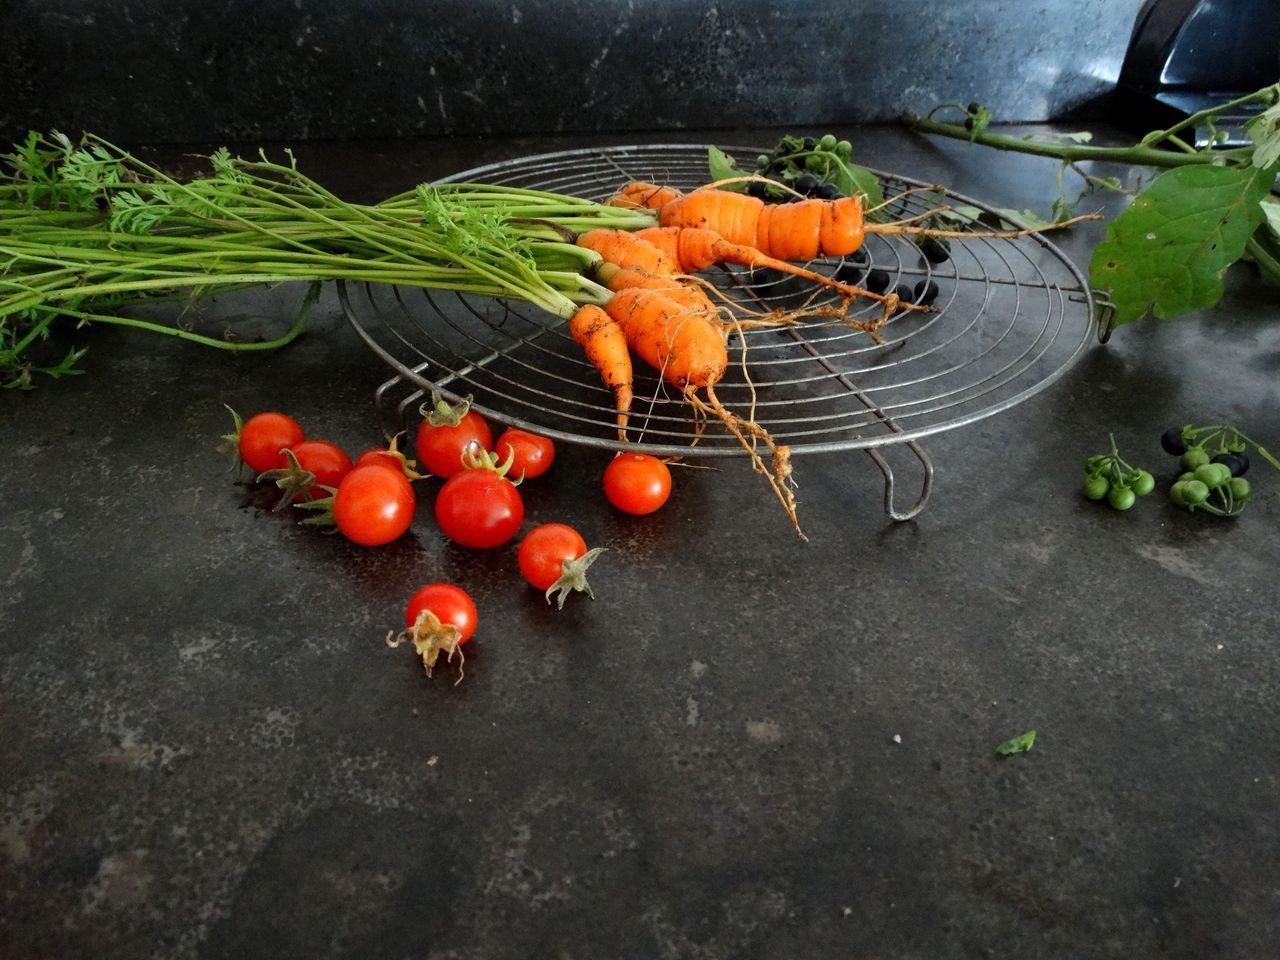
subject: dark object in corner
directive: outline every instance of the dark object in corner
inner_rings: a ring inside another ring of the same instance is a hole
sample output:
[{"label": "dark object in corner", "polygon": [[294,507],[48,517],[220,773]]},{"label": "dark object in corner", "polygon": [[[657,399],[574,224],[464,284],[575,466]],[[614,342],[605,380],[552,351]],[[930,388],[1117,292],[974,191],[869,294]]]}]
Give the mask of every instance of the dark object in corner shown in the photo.
[{"label": "dark object in corner", "polygon": [[[1144,0],[1121,71],[1116,92],[1116,123],[1136,132],[1168,127],[1200,110],[1216,106],[1280,80],[1280,19],[1275,0]],[[1261,108],[1255,102],[1220,116],[1216,128],[1228,134],[1224,146],[1240,146],[1249,143],[1244,126]],[[1188,138],[1197,148],[1206,145],[1212,133],[1207,126],[1197,126]]]}]

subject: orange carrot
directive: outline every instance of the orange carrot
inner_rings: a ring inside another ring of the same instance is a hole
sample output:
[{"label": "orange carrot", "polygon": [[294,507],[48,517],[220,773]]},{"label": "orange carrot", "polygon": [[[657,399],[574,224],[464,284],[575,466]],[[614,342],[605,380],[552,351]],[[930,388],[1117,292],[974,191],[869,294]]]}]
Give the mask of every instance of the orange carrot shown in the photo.
[{"label": "orange carrot", "polygon": [[682,282],[674,276],[652,276],[635,267],[621,268],[613,264],[605,263],[596,268],[596,276],[609,290],[617,291],[627,287],[640,287],[663,292],[668,298],[680,304],[690,311],[703,313],[713,320],[719,315],[715,304],[700,286]]},{"label": "orange carrot", "polygon": [[863,296],[902,309],[928,309],[914,304],[900,303],[893,293],[888,297],[846,284],[815,272],[767,255],[748,245],[731,243],[712,230],[692,227],[655,227],[638,231],[635,236],[648,242],[660,250],[666,259],[675,264],[681,272],[690,273],[699,271],[714,263],[729,262],[755,268],[765,267],[791,274],[834,289],[846,297]]},{"label": "orange carrot", "polygon": [[861,246],[864,238],[863,208],[859,197],[848,197],[827,201],[813,199],[784,204],[766,204],[758,198],[711,188],[702,188],[664,203],[659,215],[662,226],[695,227],[713,230],[729,242],[753,247],[763,254],[782,260],[810,260],[820,255],[843,256],[851,254]]},{"label": "orange carrot", "polygon": [[625,185],[616,196],[643,199],[646,206],[658,210],[662,227],[689,227],[713,230],[731,243],[752,247],[764,254],[780,260],[810,260],[818,256],[848,256],[861,246],[867,233],[958,238],[983,237],[1010,239],[1063,227],[1081,220],[1099,219],[1097,215],[1086,214],[1064,222],[1008,231],[943,230],[916,225],[928,212],[899,221],[866,223],[861,197],[845,197],[828,201],[812,199],[783,204],[767,204],[753,197],[707,186],[684,195],[672,189],[639,182]]},{"label": "orange carrot", "polygon": [[724,374],[729,359],[720,326],[699,312],[691,311],[659,290],[649,290],[642,287],[625,287],[614,294],[605,309],[624,331],[627,344],[665,379],[678,388],[706,386],[718,382]]},{"label": "orange carrot", "polygon": [[581,234],[576,241],[578,245],[600,254],[604,261],[622,267],[635,267],[652,276],[669,276],[676,272],[674,265],[661,251],[635,234],[624,230],[608,229],[594,229]]},{"label": "orange carrot", "polygon": [[579,308],[570,319],[570,333],[574,340],[583,348],[587,358],[598,371],[603,382],[613,392],[619,438],[625,441],[625,430],[632,401],[633,375],[626,334],[618,322],[598,306],[586,305]]},{"label": "orange carrot", "polygon": [[620,190],[606,201],[607,205],[629,208],[659,209],[666,203],[681,196],[680,191],[674,188],[644,182],[634,181],[624,185]]}]

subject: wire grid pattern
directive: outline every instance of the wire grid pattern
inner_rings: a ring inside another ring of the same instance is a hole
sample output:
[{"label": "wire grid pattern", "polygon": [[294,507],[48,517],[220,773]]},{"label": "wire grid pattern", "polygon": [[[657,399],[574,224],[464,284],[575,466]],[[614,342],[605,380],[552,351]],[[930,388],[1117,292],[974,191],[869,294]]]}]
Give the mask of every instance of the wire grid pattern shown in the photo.
[{"label": "wire grid pattern", "polygon": [[[932,265],[909,238],[867,235],[867,264],[820,258],[807,266],[857,282],[873,268],[887,272],[891,289],[931,282],[939,287],[934,312],[900,312],[879,330],[883,343],[831,317],[805,320],[793,326],[731,332],[729,369],[715,391],[729,409],[753,419],[796,454],[874,447],[904,442],[977,421],[1013,406],[1044,389],[1068,369],[1098,332],[1094,301],[1080,272],[1042,236],[952,239],[949,260]],[[342,307],[359,334],[415,391],[400,402],[399,416],[432,388],[453,399],[471,394],[476,409],[492,419],[569,442],[667,455],[740,456],[742,447],[718,422],[699,423],[685,400],[638,359],[629,444],[617,440],[611,395],[569,335],[566,321],[527,304],[435,291],[369,285],[339,289]],[[477,168],[447,179],[548,190],[602,201],[630,178],[690,189],[707,181],[706,146],[656,145],[556,152]],[[825,287],[779,273],[727,266],[709,271],[706,277],[745,311],[758,312],[837,303]],[[989,209],[976,201],[949,193],[904,196],[888,209],[894,219],[915,216],[940,203]],[[899,176],[877,173],[887,198],[925,184]],[[869,300],[847,313],[860,321],[880,316],[880,305]],[[737,147],[725,150],[748,169],[759,148]]]}]

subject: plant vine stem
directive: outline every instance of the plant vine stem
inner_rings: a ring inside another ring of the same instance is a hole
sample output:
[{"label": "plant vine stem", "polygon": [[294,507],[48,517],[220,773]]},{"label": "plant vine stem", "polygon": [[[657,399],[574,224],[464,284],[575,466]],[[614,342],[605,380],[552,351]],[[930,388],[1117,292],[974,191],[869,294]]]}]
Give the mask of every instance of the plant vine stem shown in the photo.
[{"label": "plant vine stem", "polygon": [[[1225,103],[1219,104],[1192,114],[1167,129],[1149,133],[1142,139],[1141,144],[1156,143],[1172,137],[1180,131],[1194,125],[1203,120],[1209,119],[1235,107],[1256,101],[1273,102],[1280,93],[1280,82],[1249,93]],[[1251,154],[1253,147],[1242,148]]]},{"label": "plant vine stem", "polygon": [[1280,282],[1280,261],[1270,254],[1252,235],[1246,242],[1245,249],[1253,258],[1258,269],[1275,280]]},{"label": "plant vine stem", "polygon": [[1235,158],[1246,158],[1252,155],[1252,147],[1188,154],[1158,149],[1140,144],[1124,147],[1106,147],[1081,144],[1062,144],[1023,139],[1012,135],[993,133],[987,131],[971,132],[959,124],[942,123],[907,113],[901,119],[906,126],[923,132],[977,143],[999,149],[1068,161],[1102,161],[1170,168],[1196,164],[1209,164]]},{"label": "plant vine stem", "polygon": [[75,317],[84,322],[113,324],[176,337],[183,340],[235,352],[273,350],[288,344],[302,332],[311,309],[319,295],[319,284],[314,282],[309,290],[291,328],[281,337],[268,341],[241,343],[208,337],[178,328],[125,317],[92,313],[65,308],[39,306],[34,308],[50,315],[49,320],[58,315]]}]

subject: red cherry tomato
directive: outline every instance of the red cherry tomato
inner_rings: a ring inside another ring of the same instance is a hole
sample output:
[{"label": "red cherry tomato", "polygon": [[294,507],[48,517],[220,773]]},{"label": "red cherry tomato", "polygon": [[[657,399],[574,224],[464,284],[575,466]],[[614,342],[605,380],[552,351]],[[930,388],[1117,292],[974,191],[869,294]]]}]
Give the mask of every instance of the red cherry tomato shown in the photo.
[{"label": "red cherry tomato", "polygon": [[437,476],[449,478],[459,473],[465,468],[462,457],[464,451],[473,444],[479,447],[478,453],[491,450],[492,436],[489,426],[480,415],[468,409],[459,419],[457,426],[433,426],[425,420],[419,427],[416,439],[417,459],[424,469]]},{"label": "red cherry tomato", "polygon": [[238,449],[241,459],[256,473],[287,467],[287,461],[282,451],[303,442],[304,434],[299,424],[287,415],[273,412],[256,414],[243,424],[239,432]]},{"label": "red cherry tomato", "polygon": [[423,610],[432,612],[444,624],[452,625],[459,630],[458,645],[466,643],[474,634],[478,619],[477,610],[470,596],[459,587],[445,583],[435,583],[420,588],[411,598],[406,611],[406,627],[413,628]]},{"label": "red cherry tomato", "polygon": [[314,474],[315,482],[306,492],[301,492],[294,496],[294,502],[308,498],[317,499],[327,496],[326,491],[319,489],[321,485],[334,488],[338,487],[342,480],[352,469],[352,462],[345,452],[332,443],[318,440],[305,440],[289,448],[296,458],[301,469]]},{"label": "red cherry tomato", "polygon": [[333,503],[333,516],[338,529],[351,540],[362,545],[371,546],[387,543],[399,537],[409,528],[414,515],[415,497],[409,482],[403,475],[379,466],[364,466],[351,470],[338,486]]},{"label": "red cherry tomato", "polygon": [[505,463],[507,458],[514,452],[514,458],[508,472],[515,477],[528,479],[545,474],[554,461],[555,451],[553,442],[547,438],[515,428],[510,428],[499,437],[494,449],[499,461]]},{"label": "red cherry tomato", "polygon": [[578,559],[587,553],[587,545],[582,536],[573,528],[564,524],[545,524],[532,529],[521,542],[518,555],[519,568],[527,582],[538,589],[545,591],[562,577],[564,561]]},{"label": "red cherry tomato", "polygon": [[489,469],[468,469],[447,480],[438,493],[435,503],[435,516],[441,529],[449,539],[463,546],[481,549],[496,547],[510,540],[520,528],[524,514],[523,501],[516,487],[508,480]]},{"label": "red cherry tomato", "polygon": [[671,488],[671,479],[669,470],[665,463],[649,454],[624,453],[617,456],[606,469],[604,476],[604,487],[607,498],[617,508],[628,513],[642,515],[654,512],[667,501]]},{"label": "red cherry tomato", "polygon": [[406,475],[406,462],[402,457],[384,448],[373,448],[361,453],[355,461],[355,466],[380,466],[401,474]]}]

